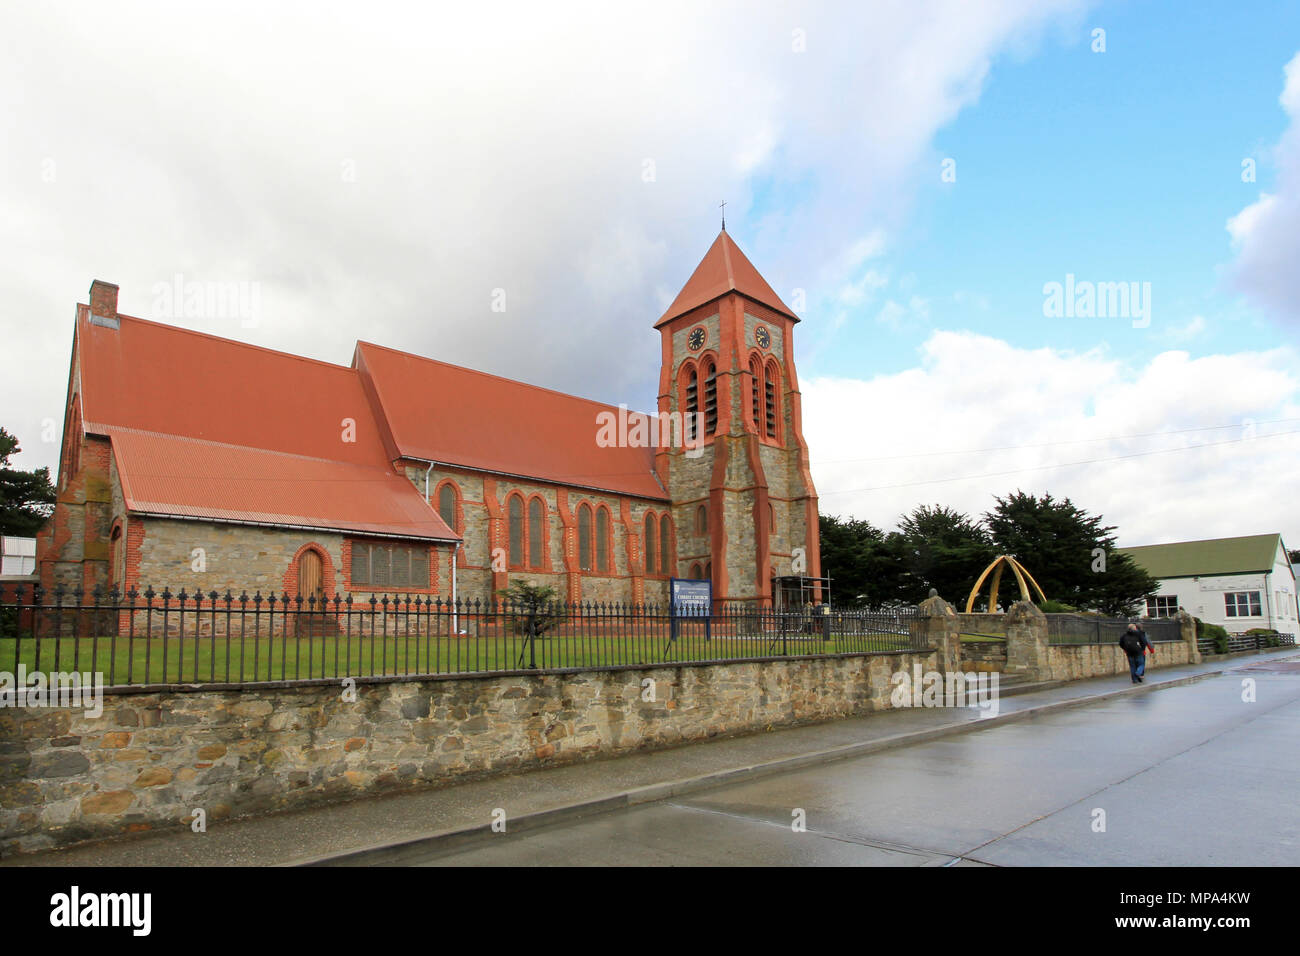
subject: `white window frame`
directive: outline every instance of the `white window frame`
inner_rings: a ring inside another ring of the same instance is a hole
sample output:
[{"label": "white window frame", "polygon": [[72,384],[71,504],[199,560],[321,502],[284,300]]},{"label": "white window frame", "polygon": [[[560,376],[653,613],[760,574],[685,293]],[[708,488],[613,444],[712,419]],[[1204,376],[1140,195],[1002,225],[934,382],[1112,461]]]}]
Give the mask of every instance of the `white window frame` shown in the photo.
[{"label": "white window frame", "polygon": [[[1231,618],[1263,617],[1262,598],[1260,590],[1242,591],[1225,592],[1225,616]],[[1245,613],[1241,613],[1244,605]]]},{"label": "white window frame", "polygon": [[[1179,607],[1177,595],[1154,595],[1147,598],[1147,616],[1152,619],[1171,618],[1175,616]],[[1162,601],[1166,606],[1162,611],[1161,605]]]}]

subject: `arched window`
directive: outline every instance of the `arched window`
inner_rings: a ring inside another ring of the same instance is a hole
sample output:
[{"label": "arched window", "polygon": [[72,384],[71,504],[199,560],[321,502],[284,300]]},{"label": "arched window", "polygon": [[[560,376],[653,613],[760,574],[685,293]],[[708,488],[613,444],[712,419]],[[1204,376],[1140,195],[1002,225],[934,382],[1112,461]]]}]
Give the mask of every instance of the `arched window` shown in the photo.
[{"label": "arched window", "polygon": [[541,568],[545,566],[544,547],[546,520],[546,511],[544,503],[541,498],[535,497],[530,500],[529,507],[529,527],[528,531],[529,545],[529,566],[533,568]]},{"label": "arched window", "polygon": [[695,529],[696,533],[702,535],[707,533],[708,529],[707,508],[707,504],[700,504],[696,510],[696,525]]},{"label": "arched window", "polygon": [[117,521],[111,530],[110,551],[109,587],[117,589],[120,593],[125,591],[125,557],[124,540],[121,522]]},{"label": "arched window", "polygon": [[769,530],[774,532],[776,529],[776,518],[774,505],[769,501]]},{"label": "arched window", "polygon": [[762,427],[762,404],[763,382],[763,369],[761,361],[758,357],[753,357],[750,362],[752,410],[752,420],[756,429],[761,433]]},{"label": "arched window", "polygon": [[778,368],[774,362],[769,362],[766,367],[765,386],[765,433],[767,437],[775,439],[778,435],[779,395],[779,388],[780,376]]},{"label": "arched window", "polygon": [[660,518],[659,535],[659,574],[669,574],[672,570],[672,563],[670,559],[671,539],[671,525],[669,516],[665,514]]},{"label": "arched window", "polygon": [[608,509],[603,506],[596,511],[596,567],[601,572],[606,573],[610,572],[609,561],[609,523],[610,517]]},{"label": "arched window", "polygon": [[705,436],[716,434],[718,418],[716,369],[712,360],[708,360],[705,365],[704,372],[705,377],[704,388],[704,402]]},{"label": "arched window", "polygon": [[591,506],[584,502],[578,509],[578,531],[579,561],[580,569],[584,571],[592,571],[592,525]]},{"label": "arched window", "polygon": [[657,522],[655,517],[651,512],[645,515],[644,526],[645,574],[656,574],[657,545],[656,538]]},{"label": "arched window", "polygon": [[707,561],[704,566],[703,571],[703,578],[711,580],[712,578],[711,565],[711,561]]},{"label": "arched window", "polygon": [[456,518],[457,506],[457,492],[455,486],[450,483],[446,483],[439,489],[437,505],[439,515],[452,531],[458,531]]},{"label": "arched window", "polygon": [[508,510],[509,564],[516,567],[522,567],[524,562],[523,551],[524,530],[523,525],[523,506],[521,496],[513,495],[509,498]]},{"label": "arched window", "polygon": [[697,561],[691,564],[688,574],[690,578],[697,580],[701,578],[702,572],[701,566]]}]

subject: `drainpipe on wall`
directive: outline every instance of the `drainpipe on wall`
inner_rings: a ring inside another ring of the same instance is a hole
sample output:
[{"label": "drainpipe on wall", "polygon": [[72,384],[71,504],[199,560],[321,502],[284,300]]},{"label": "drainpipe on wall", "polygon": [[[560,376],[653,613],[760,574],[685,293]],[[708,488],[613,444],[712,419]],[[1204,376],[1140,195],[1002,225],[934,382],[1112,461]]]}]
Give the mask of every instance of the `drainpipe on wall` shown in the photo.
[{"label": "drainpipe on wall", "polygon": [[[459,637],[458,620],[458,615],[456,611],[457,585],[456,572],[457,558],[461,542],[457,541],[454,545],[451,561],[451,592],[452,614],[452,634]],[[425,489],[426,506],[432,507],[430,497],[430,481],[431,471],[438,464],[430,459],[426,470]]]}]

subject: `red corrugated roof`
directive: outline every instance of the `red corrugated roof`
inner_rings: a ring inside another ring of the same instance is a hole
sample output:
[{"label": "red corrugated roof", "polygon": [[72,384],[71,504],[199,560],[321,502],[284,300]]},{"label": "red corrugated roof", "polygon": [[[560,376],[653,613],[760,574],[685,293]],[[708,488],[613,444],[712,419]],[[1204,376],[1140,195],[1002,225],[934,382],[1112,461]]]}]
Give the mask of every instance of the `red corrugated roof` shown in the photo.
[{"label": "red corrugated roof", "polygon": [[722,231],[707,252],[682,290],[655,326],[656,328],[673,319],[733,291],[746,296],[798,321],[798,317],[777,295],[727,233]]},{"label": "red corrugated roof", "polygon": [[612,406],[363,342],[358,345],[353,365],[373,384],[380,417],[387,422],[395,452],[400,456],[666,501],[668,497],[653,472],[653,447],[601,447],[597,442],[600,412],[620,413]]},{"label": "red corrugated roof", "polygon": [[[354,369],[128,316],[119,316],[119,329],[91,324],[87,307],[79,308],[78,339],[80,351],[83,419],[88,433],[105,433],[113,426],[123,427],[359,464],[382,465],[387,459],[379,429]],[[344,441],[344,419],[356,421],[355,442]]]},{"label": "red corrugated roof", "polygon": [[449,541],[458,539],[405,476],[390,469],[111,426],[109,433],[128,509],[139,513],[295,526]]}]

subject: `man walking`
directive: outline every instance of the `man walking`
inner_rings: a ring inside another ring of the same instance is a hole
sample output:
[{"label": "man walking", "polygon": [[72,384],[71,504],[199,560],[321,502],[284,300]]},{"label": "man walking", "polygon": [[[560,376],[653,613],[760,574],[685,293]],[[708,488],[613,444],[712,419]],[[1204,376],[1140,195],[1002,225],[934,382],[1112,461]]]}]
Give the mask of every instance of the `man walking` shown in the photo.
[{"label": "man walking", "polygon": [[1144,631],[1134,623],[1130,623],[1118,643],[1127,656],[1130,669],[1131,683],[1143,683],[1145,667],[1145,656],[1148,652],[1154,656],[1155,652]]}]

